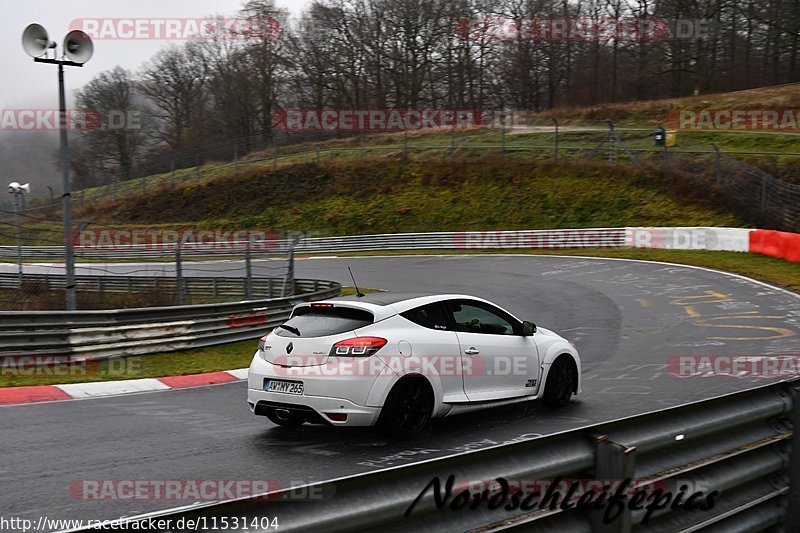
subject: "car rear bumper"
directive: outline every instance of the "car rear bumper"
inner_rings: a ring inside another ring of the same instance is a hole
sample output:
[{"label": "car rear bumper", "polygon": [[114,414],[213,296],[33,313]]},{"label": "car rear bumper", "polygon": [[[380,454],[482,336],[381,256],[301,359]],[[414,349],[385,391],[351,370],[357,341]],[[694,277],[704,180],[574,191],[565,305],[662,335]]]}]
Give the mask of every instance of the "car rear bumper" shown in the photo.
[{"label": "car rear bumper", "polygon": [[[264,415],[266,409],[271,407],[293,411],[301,412],[312,422],[323,422],[337,426],[371,426],[376,423],[381,410],[380,408],[362,406],[345,399],[319,396],[297,395],[270,392],[254,389],[248,389],[247,400],[251,410],[255,415]],[[347,416],[345,421],[331,419],[331,414]]]}]

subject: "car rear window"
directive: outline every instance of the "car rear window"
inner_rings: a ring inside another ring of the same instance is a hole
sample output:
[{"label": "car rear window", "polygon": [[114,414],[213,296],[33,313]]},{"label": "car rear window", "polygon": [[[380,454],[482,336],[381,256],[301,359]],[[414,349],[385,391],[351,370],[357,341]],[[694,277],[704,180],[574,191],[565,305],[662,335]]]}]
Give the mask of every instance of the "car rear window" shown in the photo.
[{"label": "car rear window", "polygon": [[[343,307],[323,308],[302,307],[296,310],[294,315],[283,324],[293,329],[285,329],[279,326],[275,330],[275,334],[282,337],[305,338],[319,337],[339,334],[369,325],[374,322],[374,315],[368,311]],[[296,331],[301,332],[298,336]]]}]

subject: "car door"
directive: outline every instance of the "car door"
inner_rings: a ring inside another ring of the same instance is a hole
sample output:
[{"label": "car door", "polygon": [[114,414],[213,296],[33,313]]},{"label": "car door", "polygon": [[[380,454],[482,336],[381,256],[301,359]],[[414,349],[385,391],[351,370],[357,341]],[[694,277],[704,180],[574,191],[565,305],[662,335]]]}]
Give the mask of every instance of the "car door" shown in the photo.
[{"label": "car door", "polygon": [[467,401],[464,390],[462,366],[462,358],[459,347],[458,339],[454,331],[448,309],[443,302],[435,302],[401,313],[401,316],[419,326],[409,338],[413,347],[415,363],[429,379],[439,379],[441,383],[444,403],[454,403]]},{"label": "car door", "polygon": [[474,300],[459,299],[447,301],[463,360],[463,376],[465,392],[470,402],[509,398],[535,394],[539,384],[539,358],[534,337],[522,335],[520,322],[510,315],[490,304]]}]

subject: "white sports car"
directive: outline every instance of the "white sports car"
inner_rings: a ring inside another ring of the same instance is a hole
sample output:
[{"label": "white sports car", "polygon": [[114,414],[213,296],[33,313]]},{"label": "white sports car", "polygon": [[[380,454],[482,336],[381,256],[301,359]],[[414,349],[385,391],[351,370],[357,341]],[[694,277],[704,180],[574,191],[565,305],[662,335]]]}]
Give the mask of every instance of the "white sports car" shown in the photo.
[{"label": "white sports car", "polygon": [[539,399],[546,405],[561,406],[569,402],[572,395],[580,392],[581,362],[573,344],[553,332],[520,320],[487,300],[465,295],[419,295],[377,292],[365,296],[340,298],[296,305],[289,320],[262,338],[249,370],[247,402],[255,415],[265,416],[278,425],[295,427],[307,422],[347,426],[378,426],[397,437],[408,438],[418,434],[430,419],[511,402]]}]

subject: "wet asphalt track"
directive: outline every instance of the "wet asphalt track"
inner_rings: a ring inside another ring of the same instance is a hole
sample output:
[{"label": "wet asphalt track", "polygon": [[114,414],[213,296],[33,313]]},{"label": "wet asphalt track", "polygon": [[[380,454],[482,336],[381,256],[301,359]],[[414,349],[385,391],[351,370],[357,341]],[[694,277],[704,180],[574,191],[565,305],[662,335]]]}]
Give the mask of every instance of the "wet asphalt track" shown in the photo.
[{"label": "wet asphalt track", "polygon": [[[284,430],[251,415],[245,404],[245,383],[110,398],[0,408],[0,507],[2,516],[107,519],[185,505],[184,501],[86,501],[70,496],[70,484],[81,479],[270,479],[285,487],[380,469],[518,439],[528,438],[715,396],[765,383],[763,379],[675,377],[663,369],[668,357],[675,355],[800,354],[800,297],[740,278],[691,268],[640,262],[542,256],[481,256],[435,257],[397,257],[300,260],[296,267],[296,277],[349,281],[346,266],[351,264],[360,285],[385,289],[466,293],[489,298],[521,317],[558,331],[578,345],[584,363],[583,394],[571,406],[553,412],[533,403],[502,408],[438,421],[414,442],[389,443],[368,429],[349,430],[307,425],[297,430]],[[232,267],[223,261],[203,267],[221,272]],[[108,266],[123,271],[132,267]]]}]

